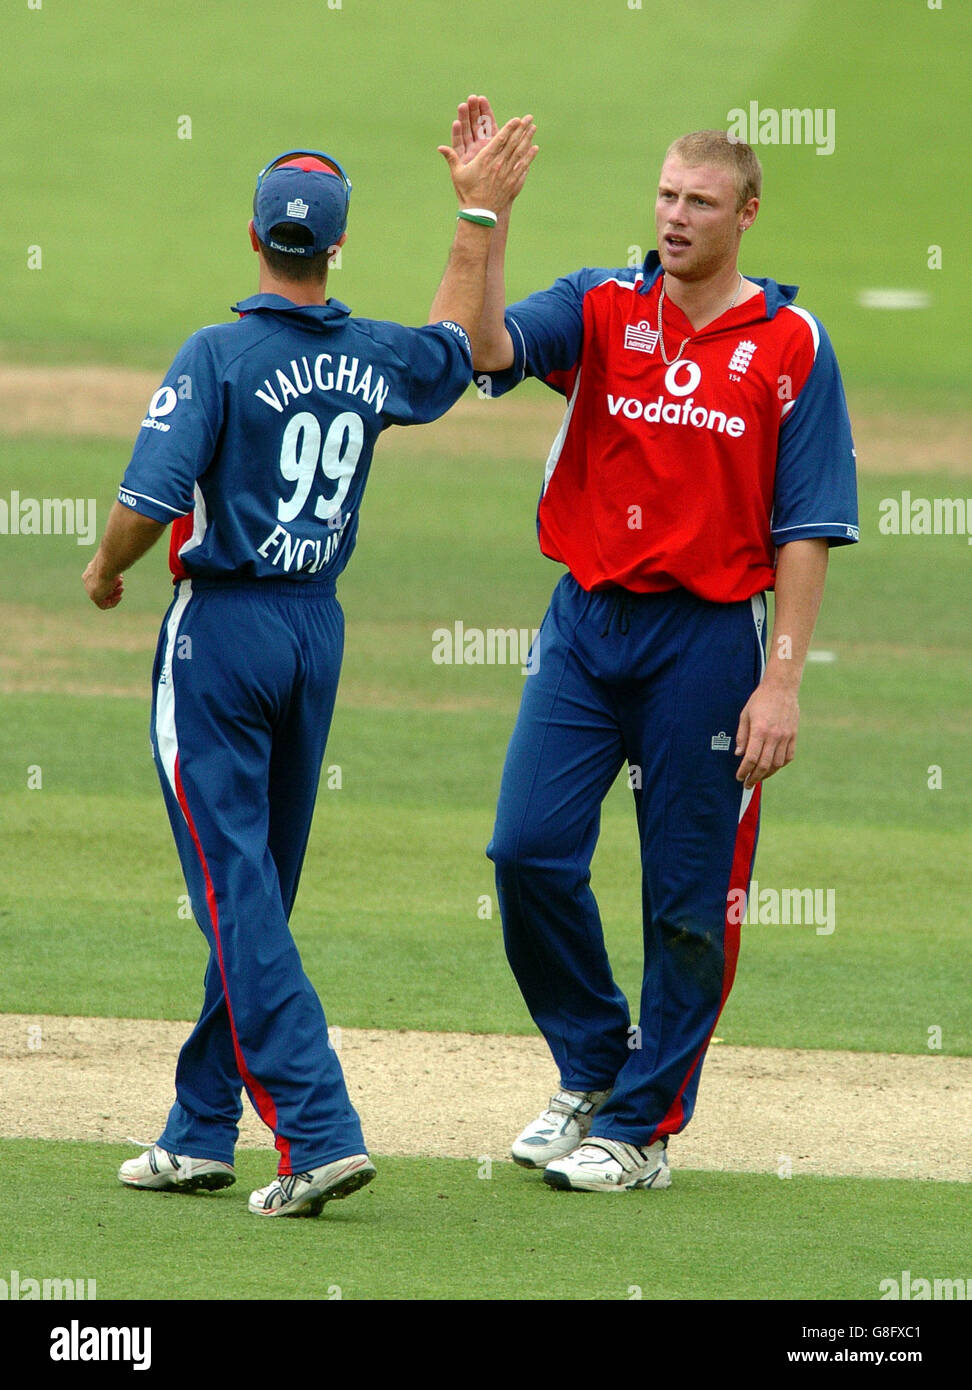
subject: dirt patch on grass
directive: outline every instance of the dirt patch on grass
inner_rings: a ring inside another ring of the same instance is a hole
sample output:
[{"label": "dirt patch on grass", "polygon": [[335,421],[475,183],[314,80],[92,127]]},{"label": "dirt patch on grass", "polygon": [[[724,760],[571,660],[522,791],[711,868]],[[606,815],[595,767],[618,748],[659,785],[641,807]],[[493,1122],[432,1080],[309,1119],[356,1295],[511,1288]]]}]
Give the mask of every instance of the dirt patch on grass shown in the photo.
[{"label": "dirt patch on grass", "polygon": [[149,401],[159,384],[158,373],[114,367],[48,367],[0,365],[0,432],[11,435],[80,436],[133,439]]},{"label": "dirt patch on grass", "polygon": [[[147,405],[160,380],[156,373],[104,366],[52,367],[0,365],[0,433],[8,435],[82,436],[133,440]],[[562,419],[563,401],[553,394],[523,399],[505,398],[500,403],[470,395],[438,422],[395,432],[385,448],[407,457],[423,455],[469,459],[545,458]],[[859,467],[865,472],[886,473],[938,471],[960,475],[970,472],[970,419],[967,414],[942,416],[883,410],[875,413],[865,394],[850,399]]]},{"label": "dirt patch on grass", "polygon": [[[109,614],[97,612],[88,605],[78,613],[47,610],[36,605],[0,601],[0,695],[66,695],[91,698],[123,697],[150,700],[153,660],[166,598],[161,594],[157,615],[133,612],[123,606]],[[494,694],[461,695],[445,692],[434,700],[424,691],[406,691],[387,683],[380,686],[354,674],[354,663],[349,663],[341,680],[341,708],[407,710],[411,712],[462,713],[507,709],[509,704]],[[122,662],[105,660],[107,654],[125,653],[139,658],[126,678]],[[385,631],[383,625],[358,623],[357,631],[366,630],[373,641]],[[425,636],[432,631],[430,625],[420,629]],[[106,670],[111,670],[112,682],[104,679]]]},{"label": "dirt patch on grass", "polygon": [[[160,617],[127,612],[122,608],[111,613],[111,622],[99,621],[103,614],[53,612],[31,604],[0,602],[0,631],[5,637],[0,649],[0,694],[62,694],[91,697],[147,696]],[[143,658],[138,675],[127,682],[104,682],[106,652],[136,654]]]},{"label": "dirt patch on grass", "polygon": [[[972,1179],[968,1107],[972,1059],[715,1046],[706,1061],[695,1119],[670,1147],[674,1167],[770,1173],[899,1177],[965,1181]],[[548,1053],[540,1038],[347,1029],[334,1031],[352,1099],[362,1117],[367,1141],[375,1153],[505,1160],[514,1134],[537,1114],[558,1082]],[[0,1136],[117,1142],[124,1158],[127,1138],[148,1142],[157,1137],[173,1097],[173,1076],[178,1051],[190,1029],[189,1023],[25,1015],[0,1015]],[[247,1105],[241,1129],[242,1146],[272,1148],[268,1133]]]}]

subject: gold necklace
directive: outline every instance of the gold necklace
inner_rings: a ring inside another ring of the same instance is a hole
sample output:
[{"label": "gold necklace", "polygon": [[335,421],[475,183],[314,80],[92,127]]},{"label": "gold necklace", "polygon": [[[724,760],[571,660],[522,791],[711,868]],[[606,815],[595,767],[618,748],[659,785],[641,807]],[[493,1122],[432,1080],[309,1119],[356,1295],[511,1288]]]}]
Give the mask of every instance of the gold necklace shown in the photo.
[{"label": "gold necklace", "polygon": [[[677,351],[674,358],[669,359],[666,354],[663,335],[662,316],[662,307],[665,296],[664,279],[664,274],[660,291],[658,307],[658,324],[659,344],[663,363],[667,366],[671,366],[674,362],[678,361],[684,348],[693,335],[684,338]],[[744,281],[740,272],[738,286],[730,303],[723,312],[715,317],[720,317],[734,307],[742,290]]]}]

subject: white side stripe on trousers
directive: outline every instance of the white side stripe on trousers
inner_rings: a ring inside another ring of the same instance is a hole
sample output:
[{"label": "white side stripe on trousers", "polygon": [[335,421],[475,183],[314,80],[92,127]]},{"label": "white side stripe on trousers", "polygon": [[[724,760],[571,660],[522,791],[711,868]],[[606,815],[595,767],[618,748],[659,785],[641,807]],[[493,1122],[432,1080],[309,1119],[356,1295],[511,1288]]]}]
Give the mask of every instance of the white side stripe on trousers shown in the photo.
[{"label": "white side stripe on trousers", "polygon": [[161,761],[173,795],[178,799],[175,774],[175,765],[178,752],[178,744],[175,720],[175,697],[172,666],[179,625],[192,595],[191,580],[181,580],[179,586],[178,595],[170,612],[166,627],[166,639],[162,665],[156,693],[155,735]]},{"label": "white side stripe on trousers", "polygon": [[[762,639],[766,618],[767,607],[765,593],[760,593],[750,597],[751,608],[760,654],[760,679],[765,671],[765,656],[763,652]],[[743,787],[738,818],[741,823],[752,798],[755,788],[747,788]]]}]

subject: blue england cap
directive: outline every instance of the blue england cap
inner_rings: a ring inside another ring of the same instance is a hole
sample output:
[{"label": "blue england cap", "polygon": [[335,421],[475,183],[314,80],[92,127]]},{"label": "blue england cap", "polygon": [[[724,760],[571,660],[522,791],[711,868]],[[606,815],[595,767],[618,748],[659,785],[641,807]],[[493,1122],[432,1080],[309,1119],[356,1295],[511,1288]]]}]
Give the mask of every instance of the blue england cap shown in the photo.
[{"label": "blue england cap", "polygon": [[[295,150],[276,157],[258,175],[253,207],[254,228],[261,242],[278,252],[308,257],[330,249],[339,241],[346,228],[351,189],[350,181],[338,162],[319,151]],[[285,227],[302,229],[303,235],[289,231],[283,239],[279,230]]]}]

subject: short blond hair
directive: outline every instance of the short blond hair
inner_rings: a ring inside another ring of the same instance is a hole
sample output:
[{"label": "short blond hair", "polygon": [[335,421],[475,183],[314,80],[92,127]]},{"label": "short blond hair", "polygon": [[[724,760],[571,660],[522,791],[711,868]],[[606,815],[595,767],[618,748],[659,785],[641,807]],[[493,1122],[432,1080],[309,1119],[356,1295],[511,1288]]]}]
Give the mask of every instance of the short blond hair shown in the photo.
[{"label": "short blond hair", "polygon": [[730,138],[723,130],[703,130],[687,134],[674,141],[667,150],[665,158],[676,157],[691,168],[709,163],[726,170],[733,176],[737,194],[737,212],[748,201],[761,195],[762,171],[760,162],[749,144]]}]

